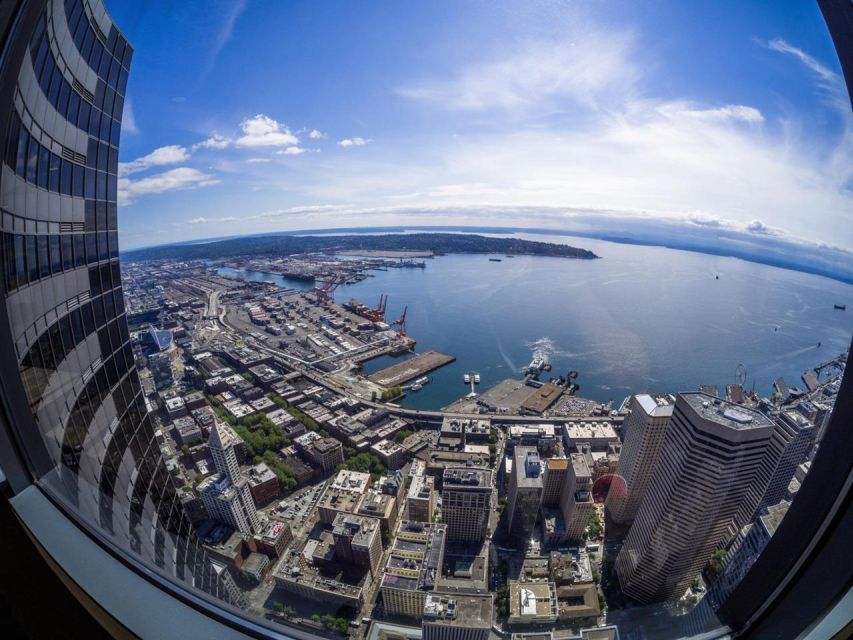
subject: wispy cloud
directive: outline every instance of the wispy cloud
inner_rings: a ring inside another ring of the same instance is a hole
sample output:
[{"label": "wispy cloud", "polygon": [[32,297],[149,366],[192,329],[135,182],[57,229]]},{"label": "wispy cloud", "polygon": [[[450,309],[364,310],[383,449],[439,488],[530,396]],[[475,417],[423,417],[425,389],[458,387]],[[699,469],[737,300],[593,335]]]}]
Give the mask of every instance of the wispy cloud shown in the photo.
[{"label": "wispy cloud", "polygon": [[338,141],[338,145],[345,148],[355,146],[363,146],[369,143],[371,140],[360,137],[355,137],[351,138],[348,138]]},{"label": "wispy cloud", "polygon": [[197,169],[186,167],[181,167],[135,180],[126,177],[119,178],[118,185],[119,204],[131,204],[138,197],[143,195],[156,194],[172,191],[184,190],[214,185],[219,183],[218,179]]},{"label": "wispy cloud", "polygon": [[204,81],[212,70],[221,52],[232,38],[235,26],[240,16],[245,10],[249,0],[232,0],[229,11],[225,15],[224,19],[212,42],[210,54],[207,65],[204,70],[199,76],[199,82]]},{"label": "wispy cloud", "polygon": [[132,100],[127,99],[124,104],[121,128],[123,133],[128,134],[135,134],[139,133],[139,129],[135,117]]},{"label": "wispy cloud", "polygon": [[305,148],[297,146],[291,146],[284,149],[274,152],[278,155],[300,155],[308,151]]},{"label": "wispy cloud", "polygon": [[325,139],[328,135],[316,129],[312,129],[308,134],[308,137],[313,140]]},{"label": "wispy cloud", "polygon": [[629,32],[589,31],[555,41],[529,41],[517,47],[507,56],[487,55],[484,60],[465,65],[451,78],[425,80],[398,87],[396,93],[407,98],[432,104],[440,109],[474,111],[496,110],[513,111],[550,110],[559,102],[564,110],[570,105],[593,106],[622,101],[634,92],[641,74],[635,58],[634,36]]},{"label": "wispy cloud", "polygon": [[225,223],[238,221],[238,218],[233,216],[222,216],[224,217],[212,218],[202,217],[198,217],[187,220],[188,224],[196,225],[200,224],[221,223]]},{"label": "wispy cloud", "polygon": [[189,151],[184,147],[180,145],[169,145],[158,148],[146,155],[126,163],[119,163],[118,171],[120,175],[127,175],[146,170],[152,167],[181,163],[189,159],[190,155]]},{"label": "wispy cloud", "polygon": [[263,114],[258,114],[241,122],[240,127],[244,134],[235,141],[237,145],[243,147],[285,147],[298,145],[299,139],[287,126]]}]

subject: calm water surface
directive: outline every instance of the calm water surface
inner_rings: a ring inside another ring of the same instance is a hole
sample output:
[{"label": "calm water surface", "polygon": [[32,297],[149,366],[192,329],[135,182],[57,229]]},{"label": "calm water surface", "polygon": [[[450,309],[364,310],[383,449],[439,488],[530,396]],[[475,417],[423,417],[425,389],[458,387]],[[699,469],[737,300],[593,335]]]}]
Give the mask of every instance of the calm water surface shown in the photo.
[{"label": "calm water surface", "polygon": [[[450,255],[428,260],[426,269],[392,269],[358,283],[339,287],[334,295],[338,304],[352,297],[372,306],[383,292],[389,296],[388,320],[395,319],[408,305],[407,330],[418,342],[417,351],[436,350],[456,355],[457,361],[431,374],[432,382],[403,400],[404,405],[430,409],[445,406],[467,392],[461,378],[467,370],[481,373],[481,391],[504,378],[517,377],[536,351],[545,352],[554,369],[542,379],[578,370],[579,396],[618,403],[632,392],[696,390],[697,385],[733,383],[738,363],[747,367],[747,387],[768,395],[775,377],[802,387],[800,376],[806,368],[837,355],[849,346],[853,324],[853,286],[825,278],[732,259],[655,247],[625,245],[581,238],[548,236],[548,240],[588,248],[604,258],[593,261],[521,256],[492,263],[486,255]],[[255,280],[270,279],[293,288],[311,287],[262,273],[226,271]],[[390,357],[365,363],[365,371],[371,372],[396,362]],[[848,311],[833,310],[834,303],[847,303]]]}]

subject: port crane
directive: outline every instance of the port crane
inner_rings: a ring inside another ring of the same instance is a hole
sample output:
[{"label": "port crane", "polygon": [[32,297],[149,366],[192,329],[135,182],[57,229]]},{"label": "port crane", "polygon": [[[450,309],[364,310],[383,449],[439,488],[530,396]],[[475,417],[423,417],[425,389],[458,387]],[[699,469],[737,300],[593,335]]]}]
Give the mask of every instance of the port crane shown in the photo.
[{"label": "port crane", "polygon": [[381,294],[379,303],[377,307],[372,309],[368,308],[363,316],[374,322],[384,322],[385,319],[388,296],[384,294]]},{"label": "port crane", "polygon": [[321,304],[329,304],[333,301],[332,294],[342,281],[335,279],[331,280],[323,281],[317,286],[315,286],[313,290],[317,296],[318,300]]},{"label": "port crane", "polygon": [[400,318],[391,322],[390,325],[397,328],[397,332],[398,336],[402,337],[406,337],[406,326],[405,326],[407,311],[408,306],[405,306]]}]

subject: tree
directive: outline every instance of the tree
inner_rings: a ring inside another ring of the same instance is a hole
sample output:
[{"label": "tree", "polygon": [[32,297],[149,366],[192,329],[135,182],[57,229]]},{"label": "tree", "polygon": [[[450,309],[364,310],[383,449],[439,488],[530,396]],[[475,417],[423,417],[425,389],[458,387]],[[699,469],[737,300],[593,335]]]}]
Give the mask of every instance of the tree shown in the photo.
[{"label": "tree", "polygon": [[189,457],[190,453],[190,449],[188,445],[187,444],[183,444],[181,448],[182,453],[185,457]]},{"label": "tree", "polygon": [[398,443],[402,443],[405,439],[414,434],[414,432],[410,430],[402,430],[397,432],[394,437],[394,441]]},{"label": "tree", "polygon": [[397,398],[402,395],[402,388],[399,386],[393,386],[393,387],[383,390],[380,397],[383,402]]},{"label": "tree", "polygon": [[496,594],[496,602],[495,604],[499,617],[506,618],[509,614],[509,590],[507,585],[503,585],[498,590]]},{"label": "tree", "polygon": [[589,525],[589,534],[590,538],[596,538],[600,537],[603,532],[603,527],[597,510],[594,510],[591,515]]},{"label": "tree", "polygon": [[709,563],[710,568],[714,575],[716,575],[720,573],[722,569],[722,562],[727,554],[727,550],[723,549],[719,549],[713,553]]}]

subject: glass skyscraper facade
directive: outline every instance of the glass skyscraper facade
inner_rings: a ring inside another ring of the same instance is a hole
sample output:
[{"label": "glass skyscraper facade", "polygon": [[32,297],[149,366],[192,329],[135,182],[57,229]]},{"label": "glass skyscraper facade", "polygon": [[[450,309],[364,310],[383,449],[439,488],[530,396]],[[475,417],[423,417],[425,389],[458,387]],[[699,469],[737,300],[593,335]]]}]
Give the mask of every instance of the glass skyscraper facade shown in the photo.
[{"label": "glass skyscraper facade", "polygon": [[133,49],[108,16],[101,0],[27,0],[4,2],[0,17],[4,45],[0,60],[0,140],[3,148],[0,193],[3,274],[0,319],[0,359],[3,418],[12,424],[33,473],[63,507],[102,536],[168,576],[235,604],[241,598],[225,572],[217,573],[200,546],[162,456],[135,367],[125,313],[118,256],[117,215],[118,151],[125,92]]}]

